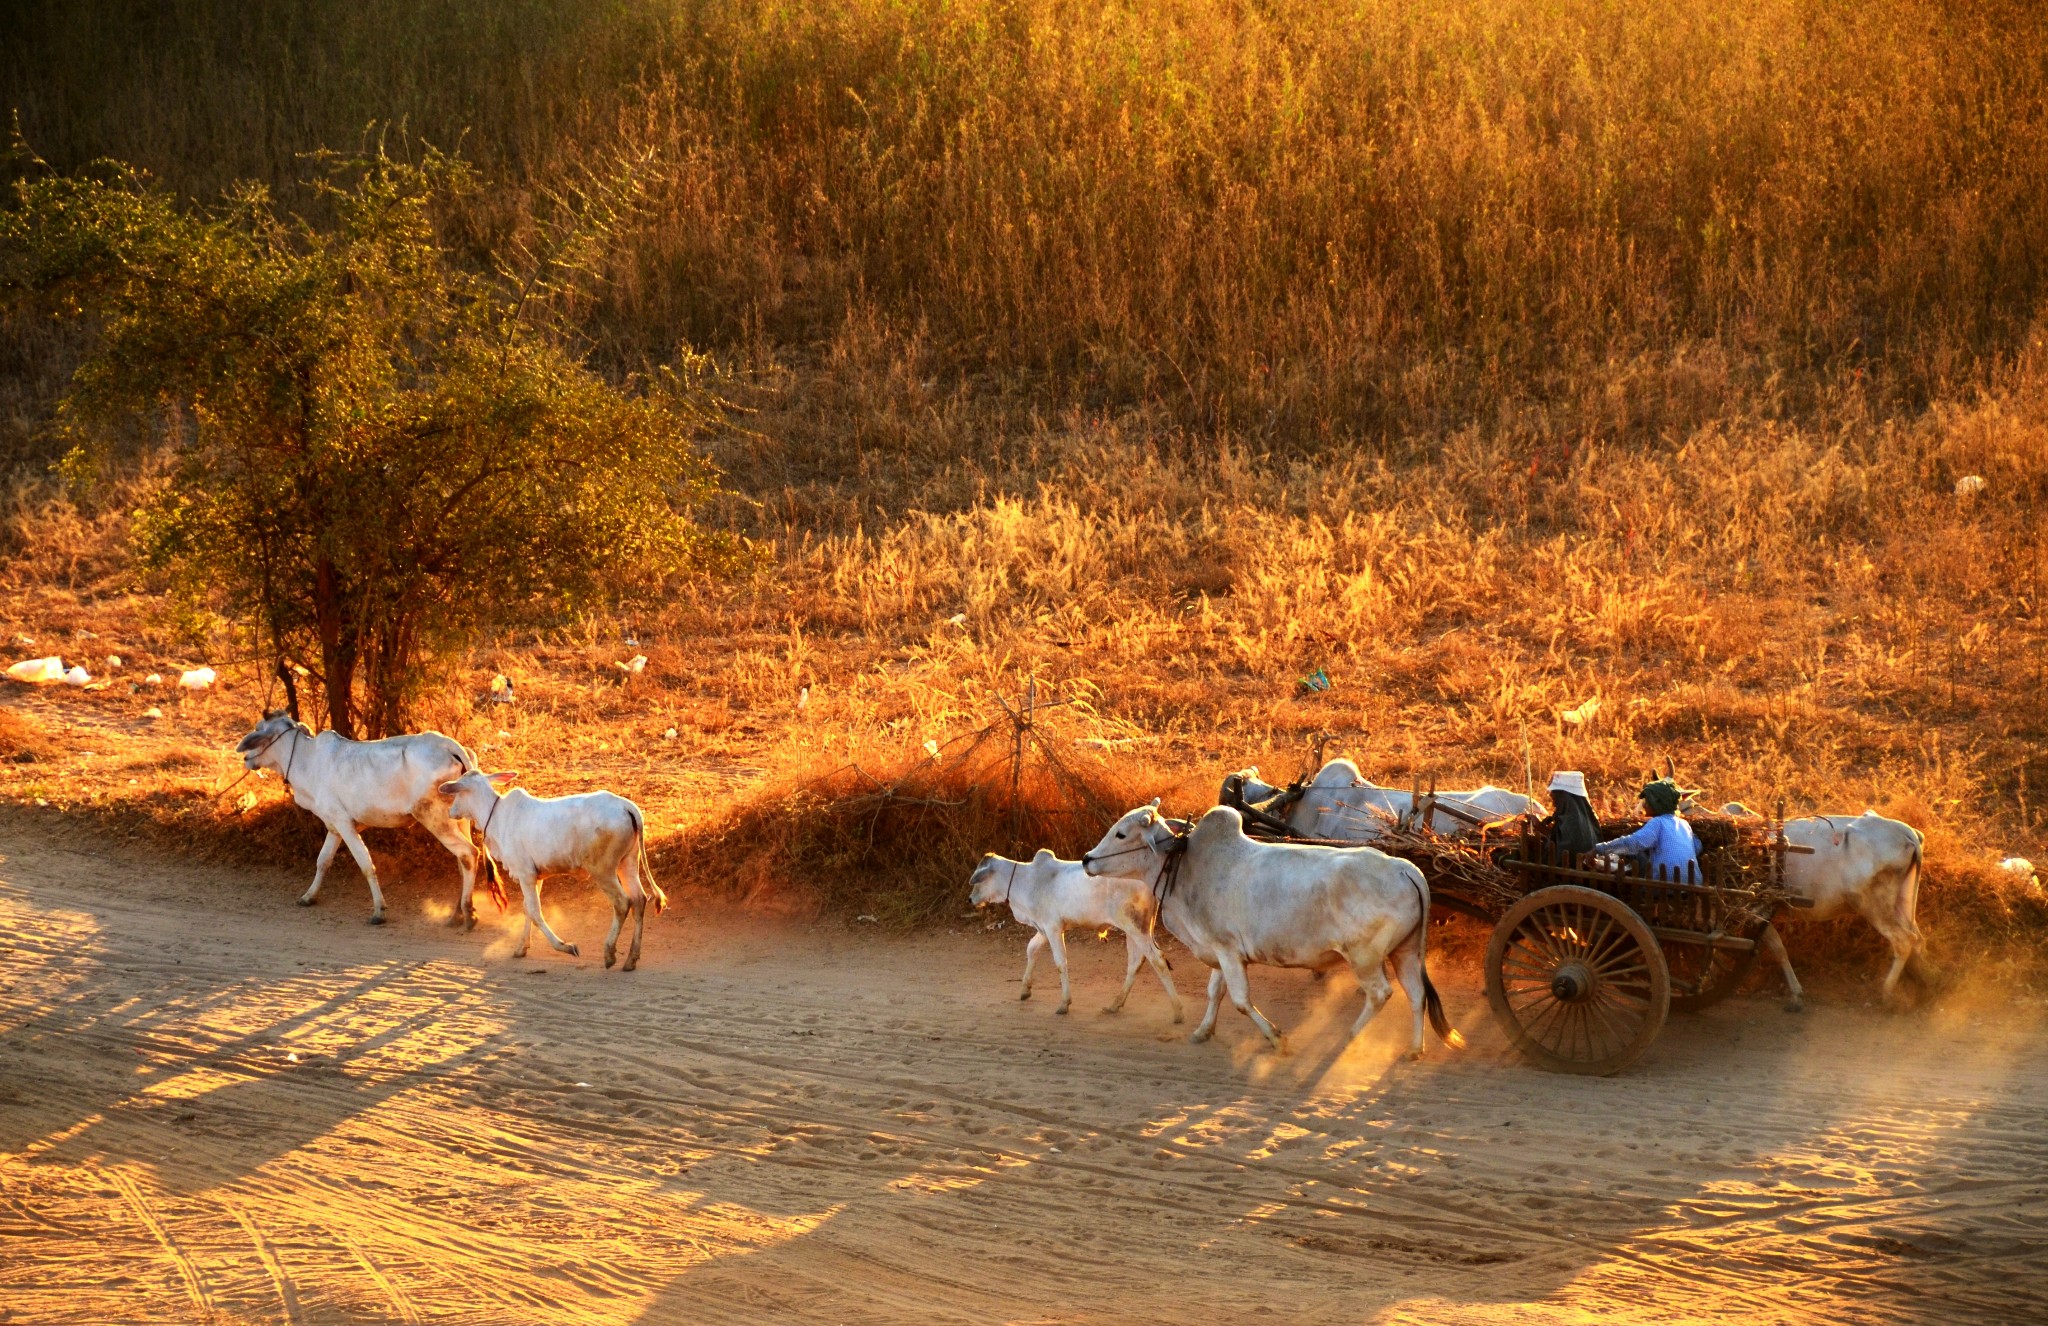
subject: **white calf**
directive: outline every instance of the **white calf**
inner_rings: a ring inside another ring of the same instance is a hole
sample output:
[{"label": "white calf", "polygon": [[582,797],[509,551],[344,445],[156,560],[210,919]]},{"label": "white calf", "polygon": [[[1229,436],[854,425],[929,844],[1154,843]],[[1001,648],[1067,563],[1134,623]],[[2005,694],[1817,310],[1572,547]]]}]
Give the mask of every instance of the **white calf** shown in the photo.
[{"label": "white calf", "polygon": [[1122,988],[1103,1012],[1119,1013],[1131,992],[1140,966],[1149,963],[1165,989],[1176,1023],[1183,1021],[1184,1011],[1166,963],[1152,936],[1158,908],[1150,887],[1127,877],[1089,878],[1080,862],[1060,860],[1050,850],[1041,850],[1027,863],[991,854],[985,856],[970,878],[970,902],[977,907],[1006,904],[1016,920],[1035,929],[1028,946],[1019,1000],[1030,998],[1033,966],[1040,951],[1049,949],[1061,979],[1062,999],[1055,1012],[1064,1015],[1070,1006],[1071,990],[1063,930],[1070,925],[1092,928],[1112,925],[1125,936],[1127,969]]},{"label": "white calf", "polygon": [[[1250,962],[1323,971],[1348,964],[1366,1000],[1351,1035],[1360,1033],[1392,993],[1386,970],[1396,972],[1414,1012],[1411,1055],[1422,1054],[1425,1011],[1440,1036],[1454,1048],[1464,1041],[1450,1026],[1425,969],[1428,888],[1419,868],[1368,847],[1340,848],[1254,841],[1244,834],[1240,812],[1222,805],[1209,810],[1180,841],[1172,826],[1158,815],[1155,803],[1124,815],[1081,861],[1090,876],[1129,875],[1163,892],[1159,919],[1202,961],[1212,967],[1207,1010],[1191,1039],[1202,1042],[1213,1033],[1224,989],[1276,1050],[1283,1047],[1280,1031],[1251,1003],[1244,967]],[[1175,874],[1168,873],[1173,853],[1184,852]]]},{"label": "white calf", "polygon": [[371,924],[383,924],[383,899],[374,863],[359,834],[360,827],[397,827],[412,819],[422,825],[455,856],[462,875],[462,907],[467,910],[478,862],[465,825],[461,825],[438,790],[443,782],[475,769],[475,759],[460,743],[435,731],[370,741],[352,741],[328,730],[317,735],[282,711],[269,712],[236,746],[248,770],[268,769],[280,775],[297,804],[318,816],[328,829],[311,885],[297,901],[308,907],[315,902],[337,849],[345,842],[368,883],[372,904]]},{"label": "white calf", "polygon": [[471,772],[442,786],[455,812],[480,824],[486,852],[518,882],[523,896],[525,918],[516,956],[524,957],[535,925],[556,951],[579,955],[577,946],[562,940],[547,923],[539,904],[541,876],[583,868],[611,900],[615,919],[605,942],[605,967],[616,962],[616,944],[628,912],[634,916],[634,932],[623,970],[635,970],[641,951],[646,906],[650,892],[659,911],[666,900],[645,863],[644,818],[635,803],[607,791],[555,798],[538,798],[517,787],[500,795],[516,774]]}]

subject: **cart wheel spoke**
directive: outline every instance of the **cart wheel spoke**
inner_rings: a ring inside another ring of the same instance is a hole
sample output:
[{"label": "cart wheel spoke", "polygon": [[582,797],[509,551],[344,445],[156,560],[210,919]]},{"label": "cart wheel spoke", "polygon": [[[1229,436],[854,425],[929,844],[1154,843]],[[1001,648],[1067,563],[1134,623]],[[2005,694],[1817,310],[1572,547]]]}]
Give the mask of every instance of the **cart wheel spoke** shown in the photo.
[{"label": "cart wheel spoke", "polygon": [[1670,1003],[1670,975],[1662,948],[1641,917],[1623,900],[1587,887],[1562,886],[1534,891],[1511,908],[1497,926],[1487,956],[1487,989],[1495,1016],[1524,1055],[1549,1069],[1608,1075],[1641,1057],[1661,1029]]}]

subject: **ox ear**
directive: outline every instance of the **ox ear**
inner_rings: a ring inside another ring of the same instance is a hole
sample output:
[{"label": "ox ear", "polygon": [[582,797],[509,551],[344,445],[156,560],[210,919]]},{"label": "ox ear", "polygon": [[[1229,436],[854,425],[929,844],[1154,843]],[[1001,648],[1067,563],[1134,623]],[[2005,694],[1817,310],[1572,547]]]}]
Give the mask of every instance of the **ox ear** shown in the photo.
[{"label": "ox ear", "polygon": [[461,786],[460,781],[448,781],[439,785],[438,792],[443,795],[452,797],[460,792]]},{"label": "ox ear", "polygon": [[1161,798],[1155,797],[1150,802],[1148,807],[1156,812],[1161,804]]},{"label": "ox ear", "polygon": [[494,788],[501,789],[508,787],[517,779],[518,775],[515,771],[507,771],[485,775]]}]

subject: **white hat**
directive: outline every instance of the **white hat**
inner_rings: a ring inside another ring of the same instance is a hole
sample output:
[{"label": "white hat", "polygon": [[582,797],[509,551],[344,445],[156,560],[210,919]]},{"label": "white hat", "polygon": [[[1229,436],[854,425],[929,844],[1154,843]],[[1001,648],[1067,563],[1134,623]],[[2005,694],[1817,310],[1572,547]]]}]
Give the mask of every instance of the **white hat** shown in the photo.
[{"label": "white hat", "polygon": [[1578,796],[1583,799],[1587,797],[1586,783],[1583,773],[1576,771],[1557,771],[1552,774],[1548,786],[1549,791],[1564,791]]}]

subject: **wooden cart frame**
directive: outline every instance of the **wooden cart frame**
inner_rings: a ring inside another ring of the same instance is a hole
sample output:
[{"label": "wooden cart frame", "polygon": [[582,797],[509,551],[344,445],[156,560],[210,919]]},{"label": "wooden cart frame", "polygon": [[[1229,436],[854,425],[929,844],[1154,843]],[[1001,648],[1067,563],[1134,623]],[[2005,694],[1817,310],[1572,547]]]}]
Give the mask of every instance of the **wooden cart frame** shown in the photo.
[{"label": "wooden cart frame", "polygon": [[1437,837],[1427,827],[1440,812],[1480,826],[1479,816],[1418,787],[1392,838],[1370,844],[1305,838],[1272,808],[1245,805],[1240,791],[1226,785],[1225,802],[1238,805],[1252,834],[1336,846],[1376,846],[1415,861],[1430,882],[1431,906],[1471,916],[1494,928],[1485,959],[1486,992],[1494,1017],[1524,1057],[1555,1072],[1610,1075],[1634,1063],[1654,1042],[1671,1012],[1700,1011],[1731,995],[1756,962],[1765,929],[1790,899],[1783,885],[1786,853],[1809,850],[1785,842],[1781,812],[1762,829],[1702,851],[1700,861],[1677,876],[1660,870],[1645,873],[1625,859],[1563,853],[1533,816],[1521,816],[1518,834],[1474,849]]}]

